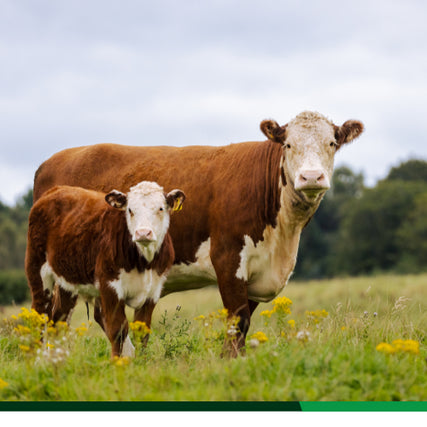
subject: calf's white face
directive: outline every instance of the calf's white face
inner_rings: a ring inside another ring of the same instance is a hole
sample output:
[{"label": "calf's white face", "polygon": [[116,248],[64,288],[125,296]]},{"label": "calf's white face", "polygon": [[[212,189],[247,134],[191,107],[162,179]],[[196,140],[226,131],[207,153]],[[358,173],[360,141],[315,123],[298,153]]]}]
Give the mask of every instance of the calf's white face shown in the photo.
[{"label": "calf's white face", "polygon": [[129,192],[125,194],[115,190],[106,195],[106,200],[111,206],[125,211],[127,226],[133,242],[137,245],[138,249],[148,262],[152,261],[155,255],[160,249],[169,227],[170,215],[171,210],[180,210],[185,197],[184,193],[180,190],[173,190],[167,194],[163,193],[163,188],[153,182],[144,181],[132,187]]},{"label": "calf's white face", "polygon": [[310,112],[303,112],[286,125],[281,127],[274,120],[266,120],[261,123],[261,130],[271,141],[283,144],[283,165],[287,181],[309,202],[316,202],[326,191],[330,186],[333,170],[335,152],[344,144],[349,142],[361,134],[364,126],[361,122],[351,120],[346,122],[340,127],[334,125],[330,120],[318,113]]}]

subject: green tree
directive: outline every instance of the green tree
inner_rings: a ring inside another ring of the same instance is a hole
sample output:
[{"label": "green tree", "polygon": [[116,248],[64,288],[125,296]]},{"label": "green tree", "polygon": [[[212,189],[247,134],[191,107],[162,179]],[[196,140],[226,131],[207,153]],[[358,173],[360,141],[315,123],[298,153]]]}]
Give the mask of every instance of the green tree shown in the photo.
[{"label": "green tree", "polygon": [[362,197],[348,202],[344,207],[344,215],[339,234],[339,239],[337,244],[336,257],[338,271],[354,275],[369,273],[379,270],[388,270],[395,269],[402,256],[402,247],[399,243],[398,229],[404,224],[406,219],[415,206],[415,197],[427,191],[427,184],[421,181],[413,182],[394,180],[386,180],[377,184],[375,188],[366,190]]},{"label": "green tree", "polygon": [[299,251],[298,262],[295,271],[295,278],[319,278],[334,275],[336,268],[334,249],[338,236],[338,232],[341,222],[343,213],[342,206],[348,201],[360,197],[363,192],[364,186],[364,178],[362,173],[354,173],[348,166],[343,166],[336,169],[333,176],[331,186],[320,205],[318,210],[309,224],[302,232]]},{"label": "green tree", "polygon": [[413,209],[409,212],[406,218],[401,225],[396,234],[397,240],[397,244],[401,252],[401,257],[398,266],[398,270],[402,272],[427,271],[427,192],[423,192],[415,197]]},{"label": "green tree", "polygon": [[387,180],[392,180],[415,181],[420,181],[427,182],[427,161],[419,159],[413,159],[402,163],[399,165],[391,169],[386,179]]}]

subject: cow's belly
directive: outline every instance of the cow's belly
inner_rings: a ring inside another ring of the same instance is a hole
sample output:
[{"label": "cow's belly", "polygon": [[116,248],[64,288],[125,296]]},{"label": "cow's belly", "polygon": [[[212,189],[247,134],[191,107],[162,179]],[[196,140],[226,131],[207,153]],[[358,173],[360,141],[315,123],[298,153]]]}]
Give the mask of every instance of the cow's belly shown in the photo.
[{"label": "cow's belly", "polygon": [[[245,236],[245,243],[240,255],[241,261],[236,273],[236,277],[248,283],[248,295],[249,299],[260,302],[268,302],[277,296],[284,288],[295,266],[296,253],[291,256],[275,251],[267,239],[255,246],[250,237]],[[163,289],[163,295],[184,290],[197,289],[217,284],[217,278],[210,257],[210,239],[202,243],[196,254],[196,259],[195,263],[174,265],[171,269]]]},{"label": "cow's belly", "polygon": [[193,289],[197,289],[217,284],[217,279],[210,257],[210,238],[201,244],[196,253],[196,261],[193,263],[185,264],[183,263],[175,265],[170,269],[168,276],[163,289],[163,295],[166,295],[170,293]]}]

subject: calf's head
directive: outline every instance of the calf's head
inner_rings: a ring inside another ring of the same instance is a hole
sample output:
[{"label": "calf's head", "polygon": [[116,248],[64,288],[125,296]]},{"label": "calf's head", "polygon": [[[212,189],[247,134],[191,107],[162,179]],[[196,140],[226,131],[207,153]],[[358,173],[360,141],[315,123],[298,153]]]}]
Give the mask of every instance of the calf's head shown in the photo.
[{"label": "calf's head", "polygon": [[171,212],[180,210],[185,199],[185,195],[181,190],[175,189],[166,194],[158,184],[153,182],[144,181],[130,188],[130,191],[126,194],[116,190],[112,191],[105,196],[106,202],[115,208],[125,211],[127,226],[133,242],[136,244],[141,254],[145,257],[148,262],[151,262],[161,246],[168,230]]},{"label": "calf's head", "polygon": [[341,126],[337,126],[321,114],[313,112],[303,112],[283,127],[273,120],[264,120],[259,127],[269,140],[283,145],[283,166],[287,182],[309,202],[315,202],[319,200],[330,186],[333,171],[334,155],[342,146],[358,137],[364,130],[363,124],[359,121],[351,120],[347,121]]}]

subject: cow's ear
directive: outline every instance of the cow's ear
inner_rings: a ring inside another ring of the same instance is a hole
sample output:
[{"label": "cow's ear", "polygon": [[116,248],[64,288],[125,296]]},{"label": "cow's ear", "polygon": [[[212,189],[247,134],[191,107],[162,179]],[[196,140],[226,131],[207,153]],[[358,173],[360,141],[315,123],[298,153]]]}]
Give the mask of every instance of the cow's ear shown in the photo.
[{"label": "cow's ear", "polygon": [[105,199],[107,203],[113,207],[121,210],[125,210],[127,205],[127,198],[126,194],[116,190],[113,190],[105,196]]},{"label": "cow's ear", "polygon": [[168,205],[172,210],[173,211],[179,211],[182,209],[182,205],[186,197],[183,191],[178,189],[175,189],[171,191],[166,195],[166,200]]},{"label": "cow's ear", "polygon": [[282,144],[286,138],[286,129],[287,125],[281,127],[276,121],[272,120],[263,120],[260,125],[261,130],[268,139],[274,142]]},{"label": "cow's ear", "polygon": [[354,120],[347,120],[341,127],[335,126],[335,135],[337,146],[337,150],[343,145],[353,140],[359,136],[364,130],[364,126],[362,122]]}]

